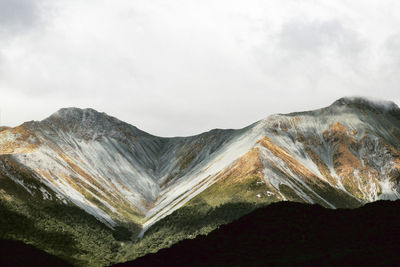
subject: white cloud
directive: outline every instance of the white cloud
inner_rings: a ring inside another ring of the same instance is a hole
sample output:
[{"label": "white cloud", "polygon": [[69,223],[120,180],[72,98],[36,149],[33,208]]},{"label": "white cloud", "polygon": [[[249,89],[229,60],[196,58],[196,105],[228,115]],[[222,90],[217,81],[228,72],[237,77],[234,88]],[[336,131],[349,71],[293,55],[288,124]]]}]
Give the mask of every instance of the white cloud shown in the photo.
[{"label": "white cloud", "polygon": [[254,1],[210,1],[112,0],[58,1],[0,0],[0,13],[13,8],[18,11],[0,19],[3,34],[0,34],[0,95],[2,99],[3,123],[13,125],[32,119],[41,119],[59,108],[69,106],[90,107],[109,113],[154,134],[171,136],[193,134],[214,128],[243,127],[272,113],[288,112],[322,107],[345,95],[367,95],[398,101],[400,96],[398,72],[400,68],[398,35],[400,20],[396,13],[400,5],[394,1],[321,1],[296,1],[290,0]]},{"label": "white cloud", "polygon": [[25,29],[31,27],[37,21],[39,17],[38,12],[38,2],[29,0],[0,0],[0,33],[5,33],[9,30],[14,30]]}]

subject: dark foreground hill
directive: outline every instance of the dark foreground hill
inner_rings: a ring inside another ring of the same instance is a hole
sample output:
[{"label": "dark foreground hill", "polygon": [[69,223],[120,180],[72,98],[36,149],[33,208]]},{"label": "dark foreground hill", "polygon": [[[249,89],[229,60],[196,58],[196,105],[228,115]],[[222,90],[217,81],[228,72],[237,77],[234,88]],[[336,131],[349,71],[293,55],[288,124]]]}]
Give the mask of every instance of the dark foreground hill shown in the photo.
[{"label": "dark foreground hill", "polygon": [[241,266],[321,265],[326,266],[338,265],[345,266],[392,266],[398,264],[400,252],[400,201],[378,201],[353,210],[347,209],[332,210],[315,205],[285,202],[277,203],[257,210],[245,216],[230,224],[222,226],[207,236],[200,236],[191,240],[185,240],[167,249],[163,249],[155,254],[149,254],[134,261],[116,265],[117,266]]},{"label": "dark foreground hill", "polygon": [[4,267],[37,266],[60,266],[62,267],[73,266],[55,256],[49,254],[31,245],[27,245],[20,241],[8,240],[0,240],[0,266]]}]

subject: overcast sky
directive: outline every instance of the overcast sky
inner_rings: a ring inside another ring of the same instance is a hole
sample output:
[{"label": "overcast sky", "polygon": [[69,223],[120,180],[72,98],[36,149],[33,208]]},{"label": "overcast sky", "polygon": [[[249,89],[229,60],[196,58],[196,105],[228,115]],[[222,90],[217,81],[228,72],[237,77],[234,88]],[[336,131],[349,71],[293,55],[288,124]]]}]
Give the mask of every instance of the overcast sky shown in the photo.
[{"label": "overcast sky", "polygon": [[358,95],[376,97],[400,103],[400,2],[379,0],[330,0],[271,0],[267,1],[203,0],[26,0],[0,0],[0,92],[1,124],[13,126],[29,120],[41,120],[62,107],[90,107],[117,117],[155,135],[168,136],[192,135],[215,128],[241,128],[271,114],[313,109],[327,106],[340,97]]}]

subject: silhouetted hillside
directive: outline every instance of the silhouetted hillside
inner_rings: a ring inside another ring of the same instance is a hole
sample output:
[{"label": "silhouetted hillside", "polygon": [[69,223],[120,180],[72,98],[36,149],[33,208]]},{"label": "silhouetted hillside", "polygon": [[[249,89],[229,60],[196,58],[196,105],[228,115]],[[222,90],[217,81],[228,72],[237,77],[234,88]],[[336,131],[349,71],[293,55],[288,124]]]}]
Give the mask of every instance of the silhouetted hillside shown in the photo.
[{"label": "silhouetted hillside", "polygon": [[4,267],[37,266],[73,266],[56,257],[36,248],[35,246],[25,244],[19,241],[9,240],[0,240],[0,266]]},{"label": "silhouetted hillside", "polygon": [[257,210],[245,216],[230,224],[222,226],[207,236],[200,236],[192,240],[185,240],[167,249],[163,249],[155,254],[149,254],[134,261],[116,265],[117,266],[216,266],[295,265],[358,265],[375,266],[392,265],[397,263],[400,250],[400,201],[380,201],[352,210],[348,209],[338,210],[325,209],[317,205],[312,205],[287,202],[276,203]]}]

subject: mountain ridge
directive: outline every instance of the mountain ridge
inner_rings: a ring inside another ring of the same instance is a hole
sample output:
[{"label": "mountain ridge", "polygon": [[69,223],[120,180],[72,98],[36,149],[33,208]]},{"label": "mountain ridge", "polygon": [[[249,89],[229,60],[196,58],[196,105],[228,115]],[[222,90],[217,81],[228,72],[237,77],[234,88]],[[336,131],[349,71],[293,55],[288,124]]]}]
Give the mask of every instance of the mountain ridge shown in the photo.
[{"label": "mountain ridge", "polygon": [[[34,121],[0,131],[0,189],[7,193],[0,196],[8,201],[14,201],[19,198],[35,200],[39,203],[53,203],[76,206],[91,214],[111,229],[126,227],[132,232],[132,239],[141,238],[146,239],[146,231],[181,208],[213,210],[225,205],[244,203],[249,211],[253,205],[267,205],[274,202],[289,201],[317,204],[330,208],[356,208],[366,203],[382,199],[400,199],[400,119],[398,106],[392,102],[379,102],[355,98],[342,98],[325,108],[311,111],[272,115],[241,129],[216,129],[190,137],[157,137],[108,115],[91,109],[66,108],[58,111],[42,121]],[[210,231],[218,225],[210,219],[203,226],[205,231]]]},{"label": "mountain ridge", "polygon": [[119,119],[104,112],[100,112],[92,108],[79,108],[75,107],[61,108],[52,114],[48,117],[43,120],[49,119],[53,117],[63,117],[65,118],[67,114],[75,113],[86,113],[100,115],[134,127],[140,131],[151,136],[160,138],[164,139],[183,138],[193,137],[215,131],[236,130],[247,128],[261,121],[268,119],[269,116],[274,116],[278,115],[283,116],[287,116],[311,112],[315,112],[320,111],[325,109],[329,109],[336,106],[346,106],[360,108],[362,107],[367,108],[373,108],[377,109],[381,111],[391,112],[396,111],[400,112],[399,106],[393,101],[383,100],[375,98],[355,96],[350,96],[346,97],[343,97],[336,100],[329,106],[318,109],[305,111],[300,111],[287,113],[283,113],[273,114],[266,117],[247,126],[240,128],[233,129],[231,128],[222,129],[220,128],[211,129],[197,134],[186,136],[177,136],[167,137],[155,135],[146,132],[129,123],[119,120]]},{"label": "mountain ridge", "polygon": [[[160,181],[164,187],[173,179],[166,174],[171,172],[171,167],[162,162],[168,160],[175,154],[172,150],[188,143],[193,147],[193,140],[203,138],[212,141],[207,136],[221,136],[222,139],[216,147],[210,150],[211,154],[229,140],[241,138],[243,133],[254,131],[255,128],[274,128],[275,132],[288,117],[310,115],[310,112],[300,112],[283,115],[272,115],[251,125],[241,129],[233,130],[232,129],[220,130],[215,129],[201,134],[188,137],[174,137],[168,138],[155,136],[144,132],[131,125],[121,121],[104,113],[98,112],[92,109],[63,108],[53,114],[47,118],[39,122],[27,123],[26,129],[33,132],[39,131],[42,137],[38,139],[52,140],[58,147],[60,143],[65,147],[74,149],[75,145],[75,139],[83,141],[101,141],[104,139],[111,138],[125,145],[124,149],[113,144],[113,145],[121,155],[129,154],[136,151],[129,160],[135,159],[141,167],[139,171],[143,173],[143,169],[152,170],[144,176],[148,176],[146,183]],[[347,111],[358,111],[360,107],[367,108],[388,107],[392,110],[398,109],[397,105],[392,102],[377,102],[362,98],[341,98],[328,107],[315,111],[311,111],[311,115],[315,115],[320,112],[318,116],[330,116],[333,108],[333,115],[341,111],[336,109],[345,106]],[[158,189],[145,198],[147,202],[151,202],[155,200]],[[204,156],[197,155],[189,156],[193,159],[194,163],[199,163]],[[179,179],[185,172],[185,168],[181,165],[178,169],[184,172],[174,176]],[[40,142],[36,139],[29,137],[33,141],[29,148],[37,146],[34,144]],[[258,140],[250,141],[253,142],[260,140],[264,135],[256,133]],[[186,167],[188,167],[186,161],[188,157],[184,158],[180,157]],[[140,142],[132,143],[131,140],[141,138]],[[65,134],[72,132],[73,136],[65,136]],[[144,160],[140,160],[141,155],[146,155]],[[186,173],[191,170],[190,165]],[[21,128],[25,128],[24,123]],[[59,147],[60,151],[64,147]],[[153,187],[150,183],[148,186]],[[67,146],[63,145],[67,142]],[[327,115],[323,112],[328,112]]]}]

